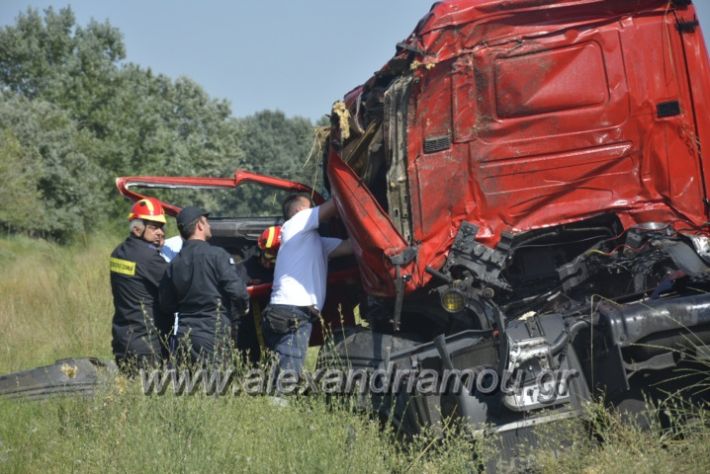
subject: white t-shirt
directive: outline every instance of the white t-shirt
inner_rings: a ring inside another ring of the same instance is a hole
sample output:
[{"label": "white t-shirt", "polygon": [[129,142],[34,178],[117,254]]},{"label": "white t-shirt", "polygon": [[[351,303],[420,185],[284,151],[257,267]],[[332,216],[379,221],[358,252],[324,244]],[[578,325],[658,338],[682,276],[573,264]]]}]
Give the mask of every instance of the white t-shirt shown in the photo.
[{"label": "white t-shirt", "polygon": [[179,253],[181,249],[183,244],[183,240],[180,235],[178,235],[173,237],[166,239],[160,251],[161,256],[168,262],[172,261]]},{"label": "white t-shirt", "polygon": [[342,239],[322,237],[318,234],[319,218],[319,207],[300,211],[283,224],[281,230],[281,242],[277,256],[274,273],[274,280],[270,302],[274,304],[284,304],[298,306],[314,306],[319,310],[323,309],[326,293],[326,284],[328,256],[342,241]]}]

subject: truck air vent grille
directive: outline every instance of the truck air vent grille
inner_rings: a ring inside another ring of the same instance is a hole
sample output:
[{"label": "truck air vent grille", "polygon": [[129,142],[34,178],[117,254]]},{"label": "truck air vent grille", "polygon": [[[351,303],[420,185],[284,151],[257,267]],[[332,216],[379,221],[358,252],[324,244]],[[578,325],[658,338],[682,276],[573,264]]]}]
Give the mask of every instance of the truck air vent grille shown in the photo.
[{"label": "truck air vent grille", "polygon": [[677,30],[681,33],[694,33],[696,29],[699,25],[699,22],[696,17],[694,20],[688,21],[678,21],[676,25]]},{"label": "truck air vent grille", "polygon": [[433,153],[445,150],[451,148],[451,139],[447,134],[446,136],[441,136],[425,138],[424,143],[424,153],[426,154]]},{"label": "truck air vent grille", "polygon": [[668,101],[668,102],[657,103],[657,116],[660,118],[675,116],[680,115],[681,111],[679,101]]}]

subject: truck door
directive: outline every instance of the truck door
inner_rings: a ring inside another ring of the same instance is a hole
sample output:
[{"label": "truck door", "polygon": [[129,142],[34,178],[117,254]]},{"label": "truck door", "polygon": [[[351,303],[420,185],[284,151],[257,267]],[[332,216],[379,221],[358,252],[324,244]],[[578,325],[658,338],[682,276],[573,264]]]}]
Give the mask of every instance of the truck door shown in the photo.
[{"label": "truck door", "polygon": [[692,113],[695,128],[693,141],[696,146],[703,177],[706,207],[707,213],[707,191],[710,187],[710,156],[707,151],[702,149],[702,145],[710,146],[710,115],[703,112],[708,110],[710,103],[710,68],[706,46],[699,24],[694,7],[689,5],[674,12],[674,18],[668,18],[668,30],[680,45],[675,47],[680,51],[682,47],[682,55],[680,65],[688,85],[689,91],[689,113]]},{"label": "truck door", "polygon": [[633,114],[645,135],[639,140],[643,149],[642,176],[647,190],[658,193],[670,207],[697,225],[707,222],[707,196],[710,174],[707,160],[703,159],[700,151],[703,135],[710,133],[710,117],[705,113],[710,89],[707,53],[692,5],[681,6],[682,2],[673,2],[675,9],[657,9],[651,14],[641,14],[621,20],[619,30],[622,41]]}]

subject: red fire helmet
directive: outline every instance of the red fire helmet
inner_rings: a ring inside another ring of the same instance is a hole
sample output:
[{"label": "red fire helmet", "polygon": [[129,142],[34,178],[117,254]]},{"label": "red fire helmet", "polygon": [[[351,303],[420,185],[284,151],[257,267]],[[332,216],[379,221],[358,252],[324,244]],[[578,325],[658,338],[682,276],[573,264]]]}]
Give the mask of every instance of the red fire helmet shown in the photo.
[{"label": "red fire helmet", "polygon": [[258,245],[262,252],[262,264],[269,268],[273,267],[281,241],[281,226],[271,226],[264,230],[258,240]]},{"label": "red fire helmet", "polygon": [[271,226],[264,230],[258,240],[258,245],[260,249],[264,251],[276,253],[277,252],[281,242],[281,226]]},{"label": "red fire helmet", "polygon": [[134,203],[128,216],[128,220],[140,219],[148,221],[166,224],[166,220],[163,207],[159,200],[149,197],[140,200]]}]

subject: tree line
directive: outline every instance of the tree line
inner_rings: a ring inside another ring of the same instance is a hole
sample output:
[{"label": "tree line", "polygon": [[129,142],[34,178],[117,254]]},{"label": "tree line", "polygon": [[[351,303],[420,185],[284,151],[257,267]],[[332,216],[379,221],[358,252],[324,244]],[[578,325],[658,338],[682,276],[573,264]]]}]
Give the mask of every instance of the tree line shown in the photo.
[{"label": "tree line", "polygon": [[131,175],[230,176],[237,167],[312,184],[318,164],[311,160],[305,166],[313,141],[313,124],[306,118],[288,118],[282,112],[266,110],[244,118],[233,117],[228,101],[210,98],[200,85],[186,77],[173,79],[126,61],[126,51],[121,32],[107,22],[92,21],[84,26],[77,24],[73,11],[69,7],[56,10],[49,8],[41,12],[30,8],[18,15],[15,24],[0,29],[0,204],[0,228],[8,232],[40,236],[66,242],[104,222],[125,218],[127,206],[120,198],[114,186],[114,177]]}]

